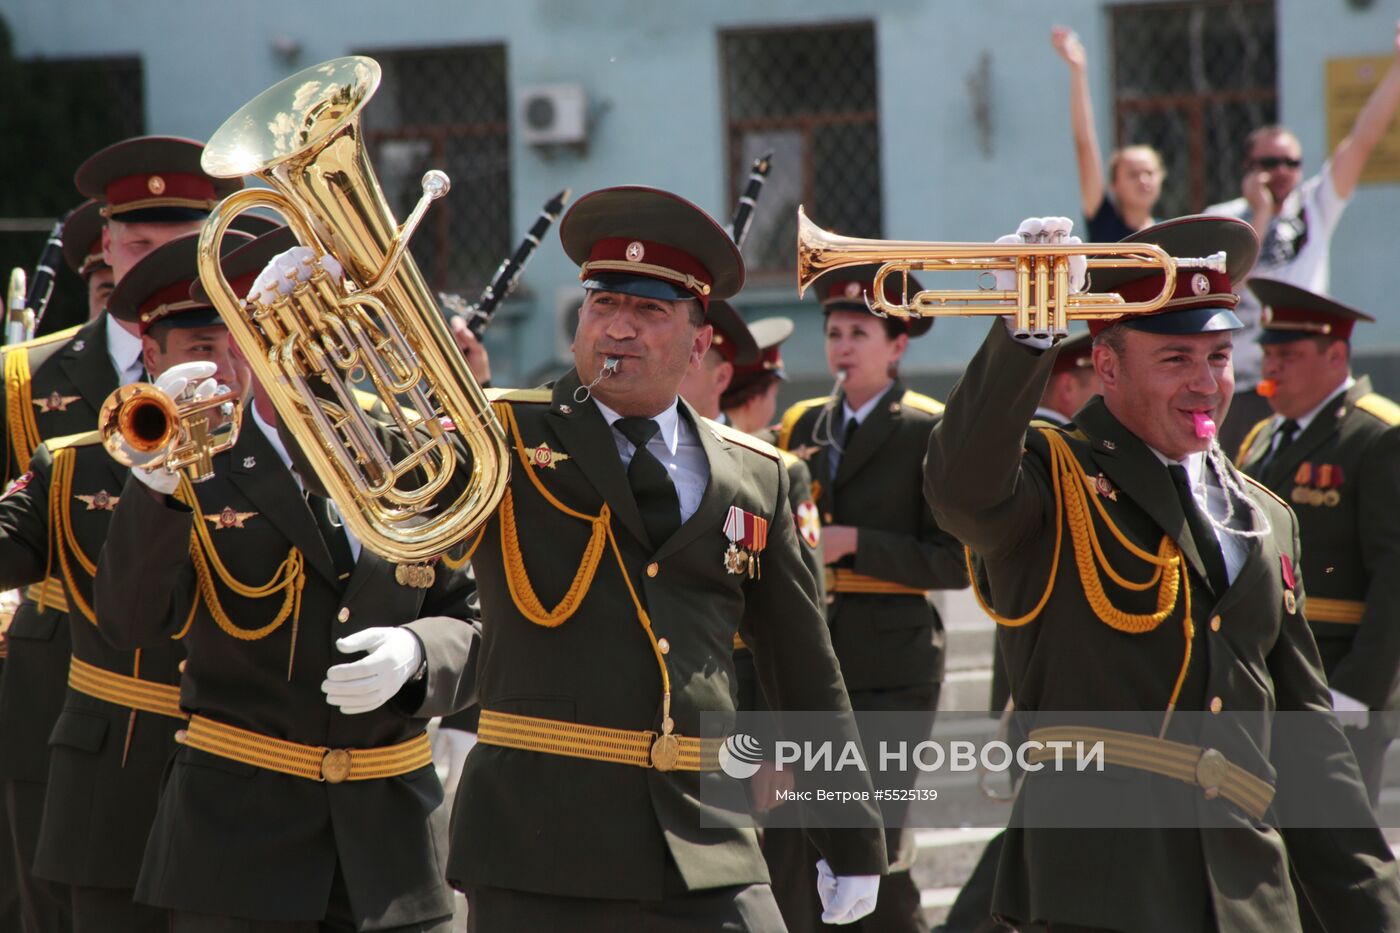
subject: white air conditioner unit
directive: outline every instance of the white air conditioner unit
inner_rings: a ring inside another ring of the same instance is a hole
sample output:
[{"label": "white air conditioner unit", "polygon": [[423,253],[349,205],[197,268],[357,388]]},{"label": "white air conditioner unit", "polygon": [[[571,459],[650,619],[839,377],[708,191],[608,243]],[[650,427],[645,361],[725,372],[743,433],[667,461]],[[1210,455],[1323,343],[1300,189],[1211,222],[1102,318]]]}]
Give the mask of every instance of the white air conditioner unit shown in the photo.
[{"label": "white air conditioner unit", "polygon": [[582,144],[586,142],[588,133],[587,116],[587,101],[583,86],[576,84],[548,84],[523,88],[517,96],[517,109],[518,125],[524,141],[532,145]]}]

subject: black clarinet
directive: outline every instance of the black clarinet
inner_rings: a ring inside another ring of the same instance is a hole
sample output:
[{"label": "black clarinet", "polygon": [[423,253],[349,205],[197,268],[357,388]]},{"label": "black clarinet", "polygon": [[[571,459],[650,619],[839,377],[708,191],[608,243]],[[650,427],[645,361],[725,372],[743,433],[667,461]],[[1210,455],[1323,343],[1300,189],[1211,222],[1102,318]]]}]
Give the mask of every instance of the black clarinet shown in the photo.
[{"label": "black clarinet", "polygon": [[558,217],[570,196],[570,189],[566,188],[559,192],[544,205],[534,223],[512,254],[502,262],[477,302],[468,306],[457,296],[439,295],[448,309],[466,320],[468,329],[480,339],[498,305],[513,292],[527,263],[542,241],[548,230]]},{"label": "black clarinet", "polygon": [[750,228],[756,202],[764,185],[771,166],[772,152],[769,151],[752,163],[750,174],[744,190],[739,199],[730,227],[731,237],[736,245],[741,248]]},{"label": "black clarinet", "polygon": [[63,230],[69,216],[66,212],[55,224],[42,250],[35,269],[21,303],[17,303],[12,295],[6,339],[7,344],[32,339],[43,318],[52,297],[57,268],[62,259]]}]

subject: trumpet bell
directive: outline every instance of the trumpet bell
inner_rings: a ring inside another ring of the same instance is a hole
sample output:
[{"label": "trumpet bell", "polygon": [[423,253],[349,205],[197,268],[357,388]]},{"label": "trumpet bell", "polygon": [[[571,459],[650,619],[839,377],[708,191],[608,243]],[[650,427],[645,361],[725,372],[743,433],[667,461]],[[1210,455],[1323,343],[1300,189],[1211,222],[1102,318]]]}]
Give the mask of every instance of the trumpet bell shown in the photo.
[{"label": "trumpet bell", "polygon": [[98,418],[98,428],[107,452],[123,466],[147,468],[160,465],[175,436],[179,417],[177,406],[161,391],[147,382],[118,387],[102,404]]}]

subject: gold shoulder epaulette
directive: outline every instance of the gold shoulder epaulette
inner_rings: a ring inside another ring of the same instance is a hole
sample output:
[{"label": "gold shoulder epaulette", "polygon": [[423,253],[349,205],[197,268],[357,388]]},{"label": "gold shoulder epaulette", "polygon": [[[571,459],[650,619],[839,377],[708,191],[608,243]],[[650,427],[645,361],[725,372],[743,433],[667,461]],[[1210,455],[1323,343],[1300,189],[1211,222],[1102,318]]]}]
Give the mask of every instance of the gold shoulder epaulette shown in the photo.
[{"label": "gold shoulder epaulette", "polygon": [[798,421],[805,413],[813,408],[824,405],[830,401],[830,396],[822,396],[797,402],[785,412],[781,421],[776,446],[782,449],[788,449],[791,435]]},{"label": "gold shoulder epaulette", "polygon": [[1400,424],[1400,405],[1385,397],[1373,392],[1362,396],[1354,403],[1354,407],[1370,414],[1390,426]]},{"label": "gold shoulder epaulette", "polygon": [[703,418],[705,425],[717,436],[731,443],[764,455],[778,462],[783,462],[781,452],[771,445],[759,439],[728,425],[724,425],[707,418]]},{"label": "gold shoulder epaulette", "polygon": [[19,349],[33,349],[71,340],[82,325],[77,325],[49,334],[33,338],[29,340],[3,346],[3,352],[7,353]]},{"label": "gold shoulder epaulette", "polygon": [[1249,484],[1260,490],[1286,509],[1291,508],[1285,500],[1264,484],[1248,474],[1239,473]]},{"label": "gold shoulder epaulette", "polygon": [[906,390],[901,400],[902,404],[907,407],[930,414],[941,415],[946,407],[936,399],[911,390]]},{"label": "gold shoulder epaulette", "polygon": [[1256,423],[1248,432],[1241,443],[1234,458],[1236,465],[1242,465],[1248,452],[1259,435],[1272,419],[1266,418]]},{"label": "gold shoulder epaulette", "polygon": [[1050,421],[1039,419],[1033,419],[1029,425],[1032,428],[1043,430],[1053,430],[1063,432],[1064,426]]},{"label": "gold shoulder epaulette", "polygon": [[548,404],[552,402],[553,394],[552,389],[542,388],[518,389],[493,387],[484,390],[489,401],[494,402],[498,401],[543,404]]},{"label": "gold shoulder epaulette", "polygon": [[100,431],[95,430],[44,440],[43,445],[52,453],[68,448],[84,447],[102,443],[103,439]]}]

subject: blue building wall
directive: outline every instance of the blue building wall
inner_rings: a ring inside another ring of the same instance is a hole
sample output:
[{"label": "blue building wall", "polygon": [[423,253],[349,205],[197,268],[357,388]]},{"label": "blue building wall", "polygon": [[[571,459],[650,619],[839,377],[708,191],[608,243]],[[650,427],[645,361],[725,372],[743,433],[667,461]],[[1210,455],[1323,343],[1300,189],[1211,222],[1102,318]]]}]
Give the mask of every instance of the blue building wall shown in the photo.
[{"label": "blue building wall", "polygon": [[[505,42],[511,89],[554,81],[582,82],[592,102],[604,106],[586,154],[556,153],[549,159],[511,134],[514,239],[550,194],[566,184],[578,193],[614,183],[645,183],[677,190],[723,219],[729,212],[718,31],[725,28],[862,20],[875,22],[878,52],[885,235],[894,239],[991,240],[1030,214],[1080,214],[1069,130],[1067,71],[1048,45],[1049,28],[1058,22],[1075,26],[1089,53],[1100,138],[1112,142],[1107,14],[1102,0],[979,0],[973,3],[944,0],[518,0],[492,3],[440,0],[301,2],[286,0],[0,0],[21,57],[136,54],[144,60],[149,131],[204,138],[249,97],[301,67],[357,49]],[[1277,0],[1281,118],[1297,130],[1313,170],[1325,151],[1324,62],[1331,57],[1385,53],[1392,45],[1396,8],[1389,2],[1357,12],[1344,0]],[[1400,317],[1394,314],[1400,185],[1362,186],[1342,222],[1333,251],[1333,288],[1338,297],[1376,312],[1384,320],[1358,341],[1371,349],[1400,342]],[[561,297],[577,286],[576,272],[552,237],[538,253],[526,277],[528,289],[490,335],[500,380],[524,381],[551,370],[565,346],[555,317]],[[743,305],[749,316],[796,311],[800,327],[787,355],[793,369],[815,376],[824,370],[814,304],[803,314],[791,286],[774,284],[746,290]],[[985,322],[950,319],[913,347],[906,369],[927,372],[958,370],[985,333]],[[984,54],[990,55],[991,153],[983,155],[966,86]],[[301,53],[291,64],[271,48],[278,35],[300,42]],[[471,198],[470,186],[458,185],[450,197]]]}]

